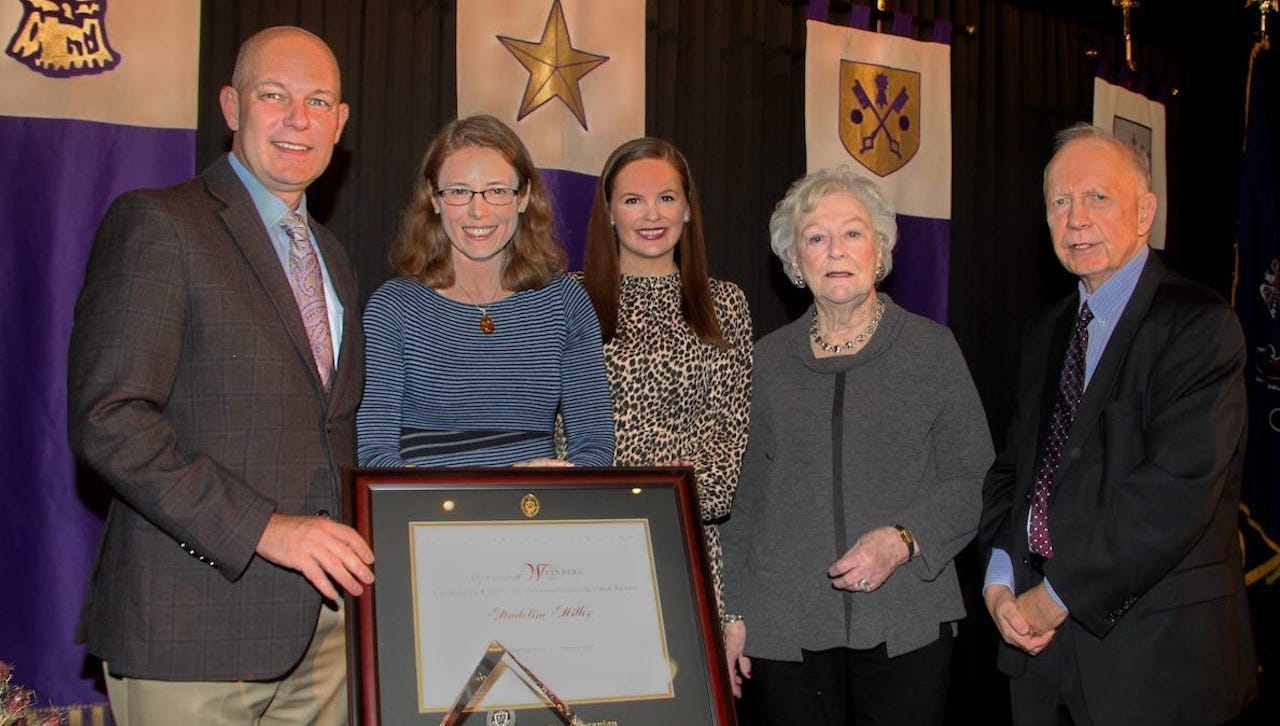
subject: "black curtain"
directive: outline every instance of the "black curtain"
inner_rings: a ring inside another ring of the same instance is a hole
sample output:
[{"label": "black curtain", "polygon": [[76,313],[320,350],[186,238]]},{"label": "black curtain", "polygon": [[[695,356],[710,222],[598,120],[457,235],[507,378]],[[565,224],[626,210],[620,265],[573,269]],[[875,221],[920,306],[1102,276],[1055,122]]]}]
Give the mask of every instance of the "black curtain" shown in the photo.
[{"label": "black curtain", "polygon": [[[953,208],[949,320],[983,397],[997,445],[1010,412],[1007,389],[1021,329],[1044,304],[1072,288],[1050,249],[1039,186],[1054,130],[1091,117],[1095,55],[1119,64],[1125,59],[1120,12],[1109,0],[898,0],[889,9],[952,22],[958,29],[952,42]],[[687,154],[702,194],[713,275],[739,282],[748,295],[758,336],[796,317],[809,299],[785,281],[768,247],[767,220],[775,203],[805,167],[803,101],[806,4],[803,0],[647,0],[646,133],[671,139]],[[207,0],[203,3],[198,162],[202,167],[228,148],[230,138],[216,103],[216,90],[228,80],[240,40],[271,24],[298,24],[326,38],[339,59],[352,116],[332,168],[308,195],[313,211],[347,244],[366,296],[390,274],[386,256],[426,141],[455,112],[455,1],[447,0]],[[1174,268],[1225,293],[1230,287],[1247,58],[1257,18],[1239,3],[1187,6],[1151,1],[1133,11],[1135,88],[1178,89],[1167,101],[1168,209],[1167,258]],[[971,616],[961,626],[974,635],[961,638],[952,705],[957,714],[988,714],[998,724],[1006,707],[1004,685],[992,670],[994,641],[980,599],[981,564],[970,550],[959,560]],[[850,2],[832,0],[832,22],[847,21]],[[932,30],[928,21],[916,23],[921,38]]]}]

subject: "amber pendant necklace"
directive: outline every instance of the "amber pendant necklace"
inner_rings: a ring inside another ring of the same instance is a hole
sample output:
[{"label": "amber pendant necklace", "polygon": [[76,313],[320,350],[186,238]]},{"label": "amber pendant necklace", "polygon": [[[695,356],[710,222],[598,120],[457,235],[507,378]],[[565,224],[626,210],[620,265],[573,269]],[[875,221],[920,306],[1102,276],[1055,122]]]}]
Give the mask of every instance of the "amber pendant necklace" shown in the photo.
[{"label": "amber pendant necklace", "polygon": [[482,304],[479,301],[481,296],[475,295],[458,281],[457,283],[459,290],[465,293],[469,299],[470,298],[469,302],[479,311],[480,315],[478,325],[481,332],[486,335],[494,333],[496,329],[496,325],[493,319],[487,312],[487,308],[493,304],[502,291],[500,285],[498,291],[489,298],[489,302]]},{"label": "amber pendant necklace", "polygon": [[495,331],[496,327],[492,318],[488,315],[486,307],[477,304],[476,306],[481,314],[479,321],[479,327],[482,333],[487,334],[491,334]]}]

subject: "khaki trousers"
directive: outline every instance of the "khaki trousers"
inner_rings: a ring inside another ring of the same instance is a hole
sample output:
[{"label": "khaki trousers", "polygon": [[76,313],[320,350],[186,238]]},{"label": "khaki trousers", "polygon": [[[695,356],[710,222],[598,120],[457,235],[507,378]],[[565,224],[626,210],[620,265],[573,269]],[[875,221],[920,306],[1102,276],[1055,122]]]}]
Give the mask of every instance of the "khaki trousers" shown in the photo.
[{"label": "khaki trousers", "polygon": [[311,644],[299,664],[282,679],[275,681],[180,682],[121,677],[111,675],[107,662],[103,664],[112,714],[117,726],[287,726],[317,724],[325,726],[346,726],[348,718],[347,677],[344,608],[332,609],[322,605]]}]

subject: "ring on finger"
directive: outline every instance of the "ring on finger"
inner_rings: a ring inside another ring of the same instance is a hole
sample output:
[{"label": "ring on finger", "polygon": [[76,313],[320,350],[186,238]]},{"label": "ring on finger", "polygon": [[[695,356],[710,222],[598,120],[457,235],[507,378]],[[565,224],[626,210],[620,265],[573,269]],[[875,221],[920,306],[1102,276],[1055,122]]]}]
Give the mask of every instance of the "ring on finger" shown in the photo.
[{"label": "ring on finger", "polygon": [[864,592],[869,592],[871,589],[871,583],[865,578],[861,578],[856,584],[858,588]]}]

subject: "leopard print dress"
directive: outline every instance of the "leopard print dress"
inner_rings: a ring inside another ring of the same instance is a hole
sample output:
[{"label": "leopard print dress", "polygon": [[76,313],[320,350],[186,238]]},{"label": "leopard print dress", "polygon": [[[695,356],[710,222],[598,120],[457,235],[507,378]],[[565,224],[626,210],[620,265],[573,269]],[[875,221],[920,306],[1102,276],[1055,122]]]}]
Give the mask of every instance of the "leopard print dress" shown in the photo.
[{"label": "leopard print dress", "polygon": [[657,465],[680,459],[693,462],[716,598],[720,602],[722,561],[717,523],[728,517],[739,478],[741,458],[746,445],[750,402],[750,372],[752,353],[752,327],[746,297],[736,284],[714,279],[710,281],[715,313],[729,347],[725,349],[701,343],[686,324],[681,313],[681,279],[678,272],[660,276],[622,275],[617,333],[604,349],[615,414],[616,440],[615,464],[619,466]]}]

